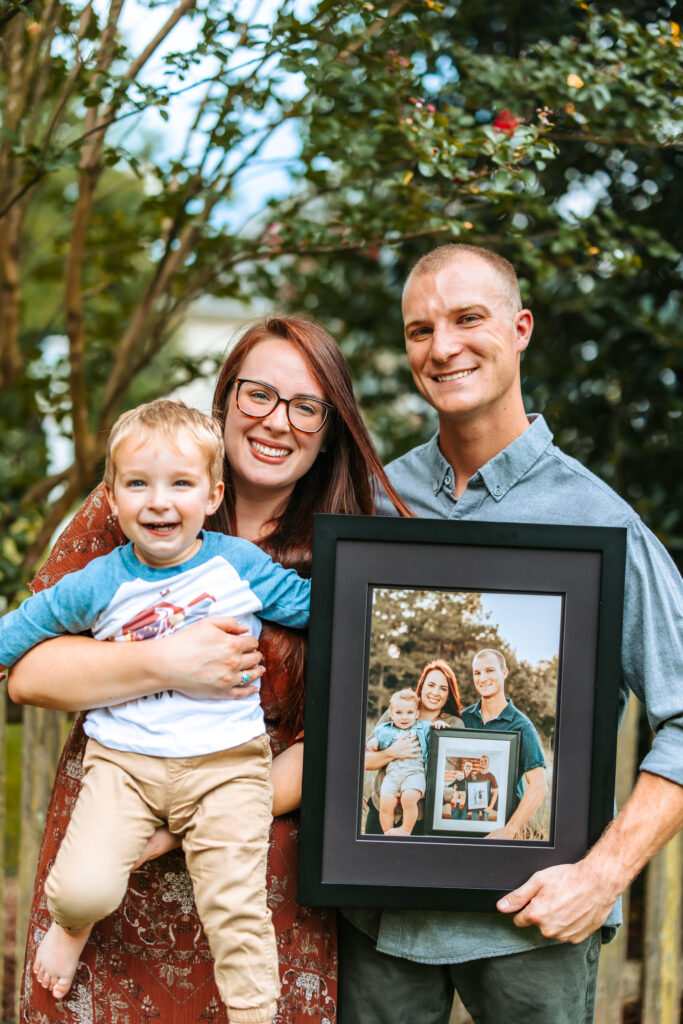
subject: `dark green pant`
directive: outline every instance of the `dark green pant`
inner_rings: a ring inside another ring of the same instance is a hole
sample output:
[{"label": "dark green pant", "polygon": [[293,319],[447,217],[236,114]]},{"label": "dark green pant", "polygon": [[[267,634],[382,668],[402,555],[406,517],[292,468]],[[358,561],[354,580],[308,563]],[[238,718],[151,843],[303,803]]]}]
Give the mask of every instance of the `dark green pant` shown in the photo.
[{"label": "dark green pant", "polygon": [[522,953],[446,965],[423,964],[377,952],[373,941],[340,916],[340,971],[339,1024],[448,1024],[455,989],[476,1024],[589,1024],[593,1021],[600,943],[600,931],[578,945],[558,944]]}]

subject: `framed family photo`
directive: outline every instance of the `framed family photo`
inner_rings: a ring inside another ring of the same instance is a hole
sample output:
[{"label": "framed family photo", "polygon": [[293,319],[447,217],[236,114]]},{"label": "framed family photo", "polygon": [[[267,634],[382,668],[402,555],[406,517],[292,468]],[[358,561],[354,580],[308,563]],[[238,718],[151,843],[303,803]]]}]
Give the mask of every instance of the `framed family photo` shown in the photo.
[{"label": "framed family photo", "polygon": [[298,898],[302,904],[492,910],[496,900],[542,867],[578,860],[612,817],[626,531],[618,529],[324,515],[315,517]]},{"label": "framed family photo", "polygon": [[519,752],[519,736],[517,732],[487,731],[460,729],[451,729],[447,727],[431,734],[423,815],[423,835],[442,835],[487,836],[492,830],[492,825],[503,826],[510,819],[514,804]]}]

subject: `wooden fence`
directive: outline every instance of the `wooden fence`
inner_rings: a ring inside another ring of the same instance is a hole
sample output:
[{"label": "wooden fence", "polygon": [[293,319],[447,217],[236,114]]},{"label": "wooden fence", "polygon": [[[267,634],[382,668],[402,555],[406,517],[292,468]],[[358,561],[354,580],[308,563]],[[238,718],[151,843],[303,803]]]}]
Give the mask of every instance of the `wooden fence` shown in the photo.
[{"label": "wooden fence", "polygon": [[[602,948],[595,1024],[623,1024],[625,1009],[630,1023],[639,1021],[643,1024],[679,1024],[683,971],[681,963],[681,909],[683,901],[683,845],[680,834],[647,867],[641,960],[627,958],[627,928],[622,928],[615,942]],[[0,903],[0,1006],[13,1008],[2,1015],[2,1024],[14,1024],[19,1019],[17,1010],[30,899],[36,861],[45,818],[45,811],[66,726],[66,716],[62,713],[33,708],[24,708],[22,763],[21,821],[15,945],[16,965],[14,991],[2,997],[3,968],[2,959],[6,935],[5,898]],[[620,735],[617,771],[617,802],[621,807],[632,787],[636,767],[639,709],[632,697]],[[0,686],[0,818],[0,854],[4,851],[5,821],[5,690]],[[464,1024],[470,1019],[457,1000],[450,1024]],[[4,856],[0,856],[0,892],[5,893]],[[624,896],[624,913],[627,920],[629,893]]]}]

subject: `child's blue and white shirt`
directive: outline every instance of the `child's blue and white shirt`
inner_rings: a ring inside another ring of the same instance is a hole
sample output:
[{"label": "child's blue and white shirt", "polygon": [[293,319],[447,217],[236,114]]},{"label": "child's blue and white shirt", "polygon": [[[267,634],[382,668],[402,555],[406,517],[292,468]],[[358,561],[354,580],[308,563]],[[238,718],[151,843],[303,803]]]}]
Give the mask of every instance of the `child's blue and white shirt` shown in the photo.
[{"label": "child's blue and white shirt", "polygon": [[[294,570],[285,570],[250,541],[211,532],[201,532],[202,546],[192,558],[177,566],[153,569],[137,560],[131,542],[89,563],[86,567],[63,577],[56,585],[33,596],[0,620],[0,664],[10,666],[39,642],[66,633],[79,633],[90,630],[96,639],[129,642],[156,638],[171,634],[207,616],[234,616],[257,639],[261,628],[259,617],[287,626],[304,627],[309,621],[310,581],[300,578]],[[164,757],[189,757],[212,753],[243,744],[266,731],[258,692],[240,700],[192,699],[172,690],[88,712],[84,726],[85,732],[106,747]]]},{"label": "child's blue and white shirt", "polygon": [[[373,731],[373,737],[378,740],[380,750],[386,749],[399,739],[406,736],[417,735],[420,746],[421,756],[423,764],[426,763],[431,726],[431,721],[418,720],[409,729],[400,729],[390,721],[378,724]],[[417,759],[409,759],[414,761]]]}]

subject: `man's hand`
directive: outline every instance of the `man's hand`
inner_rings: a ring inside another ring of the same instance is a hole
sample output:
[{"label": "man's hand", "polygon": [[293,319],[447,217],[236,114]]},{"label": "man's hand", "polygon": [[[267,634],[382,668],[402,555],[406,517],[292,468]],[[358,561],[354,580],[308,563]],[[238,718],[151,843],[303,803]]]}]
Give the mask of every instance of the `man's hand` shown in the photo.
[{"label": "man's hand", "polygon": [[603,924],[613,903],[648,861],[683,826],[683,786],[668,779],[642,771],[633,792],[615,819],[584,859],[575,864],[554,866],[535,873],[526,883],[500,900],[497,905],[499,912],[515,914],[514,921],[519,927],[536,924],[544,936],[574,943],[580,942]]},{"label": "man's hand", "polygon": [[517,838],[517,834],[514,829],[510,829],[509,825],[505,825],[487,834],[485,838],[490,839],[513,840]]},{"label": "man's hand", "polygon": [[[590,864],[585,859],[575,864],[554,866],[537,872],[523,885],[500,900],[497,905],[499,912],[514,913],[514,923],[519,927],[536,925],[544,936],[566,942],[579,943],[602,925],[619,893],[593,870]],[[497,833],[492,833],[490,837],[497,838]]]}]

